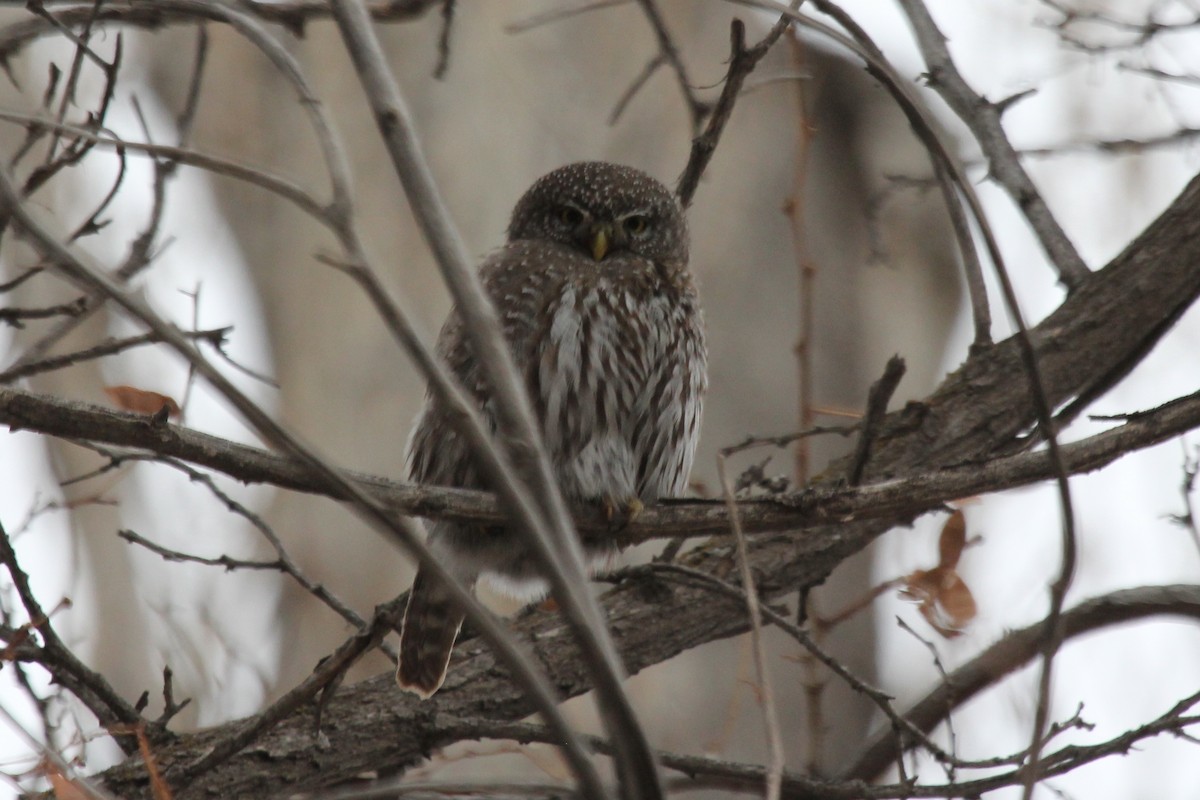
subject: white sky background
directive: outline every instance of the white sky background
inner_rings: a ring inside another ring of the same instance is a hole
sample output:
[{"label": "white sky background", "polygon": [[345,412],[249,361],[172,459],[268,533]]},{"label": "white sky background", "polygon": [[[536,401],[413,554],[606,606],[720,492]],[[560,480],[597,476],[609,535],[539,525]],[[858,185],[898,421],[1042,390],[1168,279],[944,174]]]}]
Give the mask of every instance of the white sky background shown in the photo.
[{"label": "white sky background", "polygon": [[[971,86],[994,100],[1032,87],[1038,90],[1004,118],[1016,146],[1045,146],[1078,139],[1149,136],[1200,124],[1200,88],[1153,82],[1116,70],[1118,60],[1200,75],[1200,31],[1163,40],[1125,56],[1089,56],[1064,52],[1053,33],[1035,28],[1032,21],[1054,19],[1040,3],[1027,0],[943,0],[929,4]],[[1098,475],[1072,480],[1080,544],[1079,568],[1068,604],[1114,589],[1200,579],[1200,556],[1186,533],[1165,518],[1183,510],[1179,489],[1183,450],[1177,441],[1124,459]],[[1079,703],[1096,731],[1075,736],[1078,741],[1100,740],[1156,715],[1199,687],[1200,631],[1190,623],[1165,622],[1124,627],[1067,644],[1056,666],[1055,719],[1069,717]],[[969,533],[985,540],[965,554],[961,571],[979,601],[980,615],[967,635],[952,643],[936,641],[948,669],[1010,630],[1042,617],[1058,562],[1058,508],[1052,486],[986,498],[968,509]],[[1073,155],[1027,162],[1051,208],[1091,267],[1100,267],[1165,207],[1200,166],[1200,153],[1194,145],[1135,156]],[[172,185],[165,228],[177,239],[150,273],[149,294],[159,311],[190,324],[192,303],[178,291],[202,283],[201,325],[237,324],[231,350],[241,361],[270,373],[270,357],[238,254],[213,204],[204,175],[184,169]],[[252,711],[275,655],[263,646],[268,615],[232,614],[221,598],[270,604],[271,596],[254,597],[253,581],[233,590],[234,573],[173,565],[168,575],[154,558],[144,573],[147,597],[172,597],[170,606],[147,618],[168,644],[174,630],[209,631],[210,641],[194,641],[182,650],[236,653],[227,670],[215,669],[223,697],[236,699],[237,706],[207,706],[221,718]],[[1160,736],[1129,757],[1109,759],[1051,783],[1077,798],[1193,798],[1200,783],[1200,753],[1195,746]],[[1094,413],[1113,413],[1150,407],[1197,389],[1200,315],[1194,308],[1134,375],[1095,405]],[[955,715],[959,747],[965,756],[1022,749],[1028,743],[1037,675],[1027,669]],[[1028,322],[1035,323],[1062,300],[1036,241],[1006,196],[984,181],[978,186],[1006,255]],[[918,698],[936,679],[927,650],[893,623],[898,614],[926,632],[913,606],[889,598],[878,606],[881,672],[886,687],[903,698]],[[44,603],[79,592],[79,580],[59,515],[41,516],[18,551]],[[26,514],[37,487],[53,485],[36,436],[0,435],[0,516],[10,528]],[[240,555],[247,538],[206,493],[168,491],[185,479],[157,468],[137,475],[128,496],[187,498],[186,518],[213,516],[211,554]],[[149,186],[147,160],[130,157],[126,189],[109,213],[113,228],[87,242],[90,253],[112,264],[149,212],[150,197],[128,189]],[[867,28],[899,66],[914,75],[920,68],[907,26],[891,4],[880,0],[844,0],[842,5]],[[881,580],[933,564],[940,520],[924,520],[911,531],[892,532],[882,540],[877,571]],[[136,358],[109,361],[105,380],[180,394],[185,370],[170,356],[140,350]],[[221,436],[248,441],[246,429],[201,389],[188,408],[188,424]],[[170,533],[169,519],[180,511],[129,502],[126,525],[147,532]],[[1135,21],[1152,5],[1163,14],[1196,15],[1200,4],[1112,0],[1109,9]],[[147,89],[137,89],[129,69],[119,100],[136,90],[159,141],[170,141],[170,124]],[[10,684],[11,669],[0,673],[0,703],[32,724]],[[119,102],[108,122],[125,135],[140,134],[127,102]],[[86,601],[61,618],[65,635],[87,629]],[[957,366],[966,352],[968,325],[964,317],[961,336],[948,347],[946,368]],[[0,770],[21,748],[0,722]],[[230,372],[258,401],[270,404],[273,393]],[[245,503],[263,503],[265,495],[222,484]],[[205,619],[236,619],[245,627],[211,630]],[[1075,439],[1099,427],[1081,422],[1066,435]],[[163,482],[163,490],[137,491],[141,481]],[[921,762],[922,776],[939,778],[937,766]],[[1006,331],[1003,313],[995,306],[998,339]],[[8,332],[0,327],[0,353],[7,351]]]}]

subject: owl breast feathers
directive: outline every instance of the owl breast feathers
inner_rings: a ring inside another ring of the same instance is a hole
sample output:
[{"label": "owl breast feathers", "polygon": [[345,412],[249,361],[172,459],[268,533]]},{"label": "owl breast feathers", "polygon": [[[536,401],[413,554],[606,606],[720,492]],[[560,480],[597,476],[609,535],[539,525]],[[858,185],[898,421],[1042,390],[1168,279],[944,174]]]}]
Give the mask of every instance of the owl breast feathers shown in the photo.
[{"label": "owl breast feathers", "polygon": [[[697,442],[706,376],[706,358],[701,311],[689,269],[686,224],[668,189],[640,171],[599,161],[564,166],[535,182],[514,208],[508,243],[482,263],[481,279],[498,311],[511,352],[526,383],[557,478],[568,500],[618,504],[647,503],[684,491]],[[470,585],[483,576],[519,595],[534,596],[545,590],[533,562],[515,535],[500,529],[435,522],[430,527],[430,546],[446,566]],[[440,686],[461,617],[430,578],[418,573],[406,612],[398,677],[401,685],[427,697]],[[435,398],[428,398],[409,441],[409,474],[414,483],[485,489],[468,448]],[[487,422],[495,429],[492,403],[456,312],[451,312],[438,340],[439,353],[478,403]],[[589,553],[599,563],[611,554],[611,547]]]}]

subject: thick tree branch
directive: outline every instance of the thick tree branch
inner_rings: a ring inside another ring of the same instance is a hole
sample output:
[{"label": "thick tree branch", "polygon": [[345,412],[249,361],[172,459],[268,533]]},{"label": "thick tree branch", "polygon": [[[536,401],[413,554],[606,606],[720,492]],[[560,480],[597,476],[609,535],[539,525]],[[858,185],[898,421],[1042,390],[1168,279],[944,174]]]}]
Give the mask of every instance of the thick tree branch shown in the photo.
[{"label": "thick tree branch", "polygon": [[[743,500],[737,505],[747,534],[802,530],[852,520],[889,519],[904,520],[941,508],[946,502],[963,497],[1026,486],[1053,478],[1053,468],[1044,450],[982,459],[978,462],[902,477],[885,479],[859,487],[815,486],[801,492],[767,499]],[[171,424],[159,424],[144,416],[10,388],[0,388],[0,422],[13,430],[27,430],[59,437],[132,448],[201,465],[247,483],[260,483],[343,499],[309,474],[297,460]],[[1130,416],[1128,420],[1112,429],[1063,446],[1063,461],[1071,475],[1096,471],[1131,452],[1151,446],[1200,427],[1200,392]],[[576,508],[576,523],[584,538],[614,538],[622,547],[679,536],[727,535],[730,524],[728,511],[716,501],[671,501],[647,509],[625,528],[614,532],[601,509]],[[397,512],[423,517],[492,524],[505,523],[506,516],[492,495],[471,490],[404,484],[366,473],[346,472],[347,478]]]}]

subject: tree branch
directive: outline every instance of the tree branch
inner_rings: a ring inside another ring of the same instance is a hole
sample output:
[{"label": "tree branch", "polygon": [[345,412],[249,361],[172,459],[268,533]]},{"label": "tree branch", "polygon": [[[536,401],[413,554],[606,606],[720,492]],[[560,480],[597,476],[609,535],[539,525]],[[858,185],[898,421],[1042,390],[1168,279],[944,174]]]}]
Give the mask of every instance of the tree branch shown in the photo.
[{"label": "tree branch", "polygon": [[[1010,633],[956,670],[904,714],[906,719],[926,734],[930,733],[958,707],[1037,657],[1040,643],[1046,635],[1050,620],[1044,619],[1030,626]],[[1182,616],[1200,620],[1200,586],[1188,585],[1142,587],[1118,591],[1088,600],[1061,615],[1064,637],[1069,639],[1091,631],[1151,616]],[[839,773],[843,779],[876,779],[899,755],[898,743],[889,728],[879,732],[871,738],[855,760]]]},{"label": "tree branch", "polygon": [[973,133],[988,161],[990,174],[1009,194],[1026,217],[1059,275],[1060,282],[1073,291],[1091,274],[1088,268],[1027,174],[1018,155],[1003,130],[1001,119],[1006,105],[990,102],[973,91],[962,77],[950,56],[946,40],[921,0],[900,0],[929,69],[928,81]]},{"label": "tree branch", "polygon": [[[490,651],[468,638],[457,648],[447,684],[432,703],[420,706],[396,695],[387,675],[344,688],[324,711],[330,748],[313,748],[308,716],[296,711],[258,741],[254,750],[235,754],[220,768],[200,777],[194,788],[219,795],[260,794],[278,786],[319,787],[346,781],[362,770],[401,769],[452,739],[438,735],[435,723],[439,715],[515,720],[531,712],[531,704],[505,678]],[[1071,295],[1056,312],[1031,331],[1053,402],[1079,392],[1106,370],[1096,351],[1117,358],[1146,343],[1147,320],[1195,300],[1200,286],[1200,180],[1193,180],[1172,206],[1123,253]],[[885,418],[860,490],[886,505],[890,489],[907,495],[929,474],[995,477],[986,460],[998,450],[1009,446],[1034,417],[1023,382],[1024,371],[1012,340],[977,351],[926,403],[913,404]],[[703,643],[744,632],[748,628],[742,601],[716,600],[706,588],[671,584],[643,576],[625,580],[603,596],[605,613],[630,673]],[[748,540],[747,560],[762,596],[769,600],[822,580],[834,566],[910,513],[897,511],[888,519],[813,528],[802,536],[762,535]],[[557,615],[538,610],[515,623],[565,697],[591,689],[572,637]],[[1126,425],[1063,449],[1064,463],[1073,470],[1092,456],[1107,464],[1136,438],[1157,435],[1181,413],[1194,425],[1200,393],[1130,417]],[[732,543],[715,542],[687,553],[682,564],[713,574],[734,568]],[[106,785],[123,796],[136,796],[145,779],[142,766],[130,763],[105,773]],[[186,736],[157,755],[168,759],[202,751],[229,726]],[[1010,469],[1038,467],[1042,480],[1052,473],[1044,454],[1023,453],[994,460]],[[744,504],[739,510],[748,530],[759,504]],[[1062,764],[1052,752],[1042,760],[1045,770],[1057,770]],[[260,752],[272,753],[271,765],[264,769]],[[645,513],[671,515],[672,506]],[[904,508],[900,495],[890,501]]]}]

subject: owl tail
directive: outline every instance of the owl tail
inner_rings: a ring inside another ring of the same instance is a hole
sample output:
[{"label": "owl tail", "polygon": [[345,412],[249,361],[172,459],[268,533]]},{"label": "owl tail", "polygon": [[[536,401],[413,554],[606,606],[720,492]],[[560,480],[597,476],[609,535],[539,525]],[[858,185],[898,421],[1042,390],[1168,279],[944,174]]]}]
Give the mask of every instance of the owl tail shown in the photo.
[{"label": "owl tail", "polygon": [[449,593],[440,582],[432,578],[423,570],[418,570],[407,604],[401,630],[399,661],[396,679],[402,689],[413,692],[423,699],[429,698],[440,688],[444,680],[450,655],[464,617],[452,603]]}]

